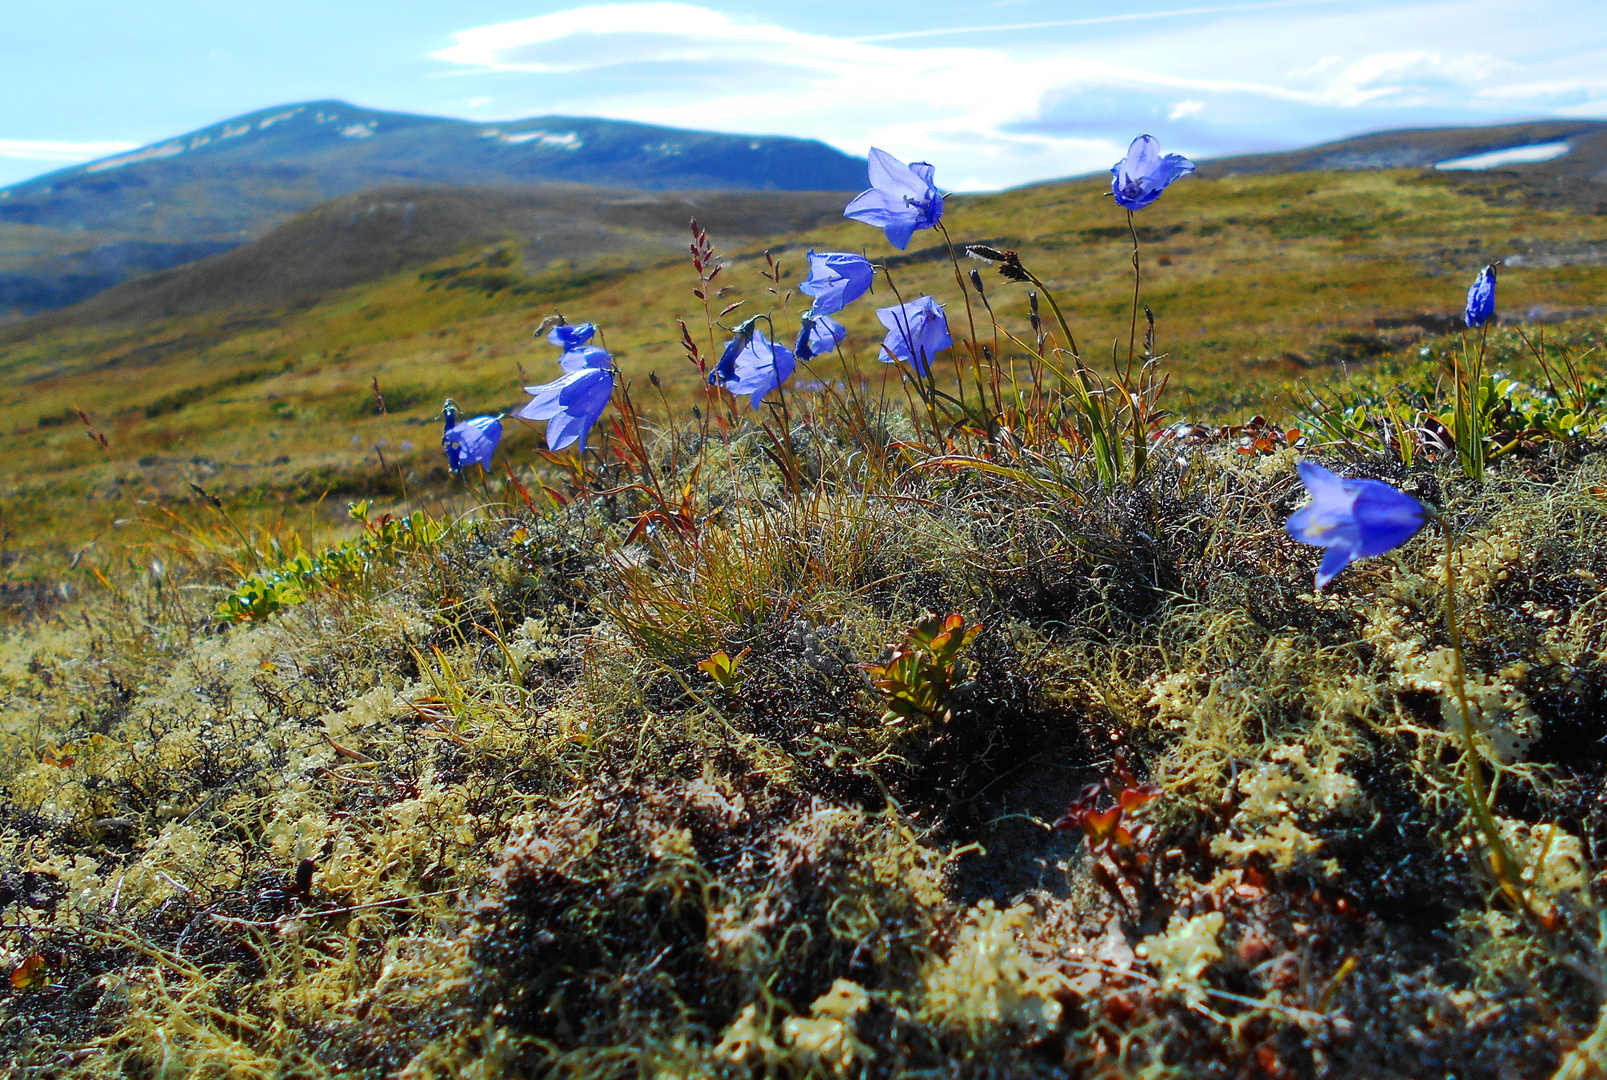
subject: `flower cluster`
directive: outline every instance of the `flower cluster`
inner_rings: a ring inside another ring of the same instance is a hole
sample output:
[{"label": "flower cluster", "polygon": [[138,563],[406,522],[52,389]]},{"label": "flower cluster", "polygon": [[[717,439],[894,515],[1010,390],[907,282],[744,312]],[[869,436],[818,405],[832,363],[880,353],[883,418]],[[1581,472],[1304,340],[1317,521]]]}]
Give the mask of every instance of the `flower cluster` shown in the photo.
[{"label": "flower cluster", "polygon": [[800,292],[813,298],[812,308],[800,319],[800,329],[795,349],[798,358],[805,361],[835,350],[847,336],[846,328],[831,317],[868,291],[872,283],[875,268],[863,256],[842,252],[818,253],[812,250],[808,254],[810,275],[799,287]]},{"label": "flower cluster", "polygon": [[546,441],[550,450],[560,450],[578,443],[580,452],[585,453],[587,436],[606,407],[613,393],[615,377],[610,354],[603,348],[588,344],[597,331],[591,323],[571,325],[560,324],[548,334],[548,343],[562,350],[558,363],[565,374],[554,382],[524,388],[533,398],[514,414],[526,420],[547,421]]}]

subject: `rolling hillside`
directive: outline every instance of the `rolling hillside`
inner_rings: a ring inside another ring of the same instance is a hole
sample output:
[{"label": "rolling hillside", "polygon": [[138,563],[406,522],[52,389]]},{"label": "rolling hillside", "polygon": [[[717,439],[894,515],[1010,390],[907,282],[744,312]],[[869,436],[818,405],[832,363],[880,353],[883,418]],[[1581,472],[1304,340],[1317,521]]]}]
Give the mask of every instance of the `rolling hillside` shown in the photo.
[{"label": "rolling hillside", "polygon": [[799,139],[724,135],[596,119],[543,117],[493,124],[366,110],[342,102],[322,101],[262,110],[119,155],[0,189],[0,311],[26,314],[74,303],[129,277],[189,262],[237,245],[331,198],[383,186],[437,185],[522,188],[547,182],[643,190],[847,190],[863,183],[864,163],[819,143]]},{"label": "rolling hillside", "polygon": [[[529,335],[546,313],[596,321],[645,408],[664,412],[647,376],[657,374],[676,417],[691,407],[696,379],[678,344],[677,318],[686,319],[705,349],[717,349],[723,334],[706,330],[689,265],[666,261],[691,210],[712,229],[737,318],[777,306],[778,332],[794,324],[804,249],[861,249],[886,262],[904,296],[927,292],[963,312],[945,248],[923,236],[906,253],[890,250],[878,232],[840,218],[840,203],[788,195],[724,196],[694,208],[670,194],[592,204],[591,233],[562,241],[595,252],[605,232],[620,244],[607,259],[550,266],[538,205],[516,197],[421,191],[343,200],[249,246],[12,327],[0,340],[0,453],[10,463],[0,497],[13,576],[51,575],[57,560],[119,521],[204,511],[187,486],[193,481],[227,495],[235,513],[325,521],[343,496],[398,497],[396,464],[429,491],[445,480],[435,417],[447,395],[472,412],[502,412],[526,400],[520,387],[557,376],[554,350]],[[1171,380],[1167,407],[1185,418],[1291,414],[1317,387],[1396,363],[1412,363],[1457,321],[1468,282],[1481,265],[1502,258],[1501,316],[1540,324],[1580,317],[1599,328],[1607,268],[1569,253],[1607,249],[1605,219],[1571,210],[1494,203],[1415,169],[1189,178],[1140,219],[1145,302],[1154,310]],[[1096,179],[951,199],[945,219],[957,243],[982,240],[1013,249],[1057,291],[1092,356],[1125,342],[1132,291],[1127,226]],[[872,359],[883,333],[874,310],[893,301],[879,291],[845,312],[848,369],[878,383],[887,368]],[[987,274],[991,302],[1008,325],[1025,319],[1025,290]],[[510,426],[501,451],[521,469],[532,465],[540,427]],[[391,270],[386,260],[421,259],[467,235],[473,243],[427,265]],[[106,450],[84,437],[77,406],[109,437]],[[834,358],[799,383],[845,377]],[[782,261],[779,284],[762,277],[766,249]],[[339,288],[343,267],[381,276]],[[372,393],[375,379],[387,401],[383,416]]]},{"label": "rolling hillside", "polygon": [[331,292],[485,245],[511,241],[523,266],[558,277],[656,262],[684,250],[688,221],[695,215],[718,234],[738,243],[794,232],[841,219],[842,195],[812,192],[631,192],[573,184],[542,184],[519,188],[391,187],[341,197],[300,215],[249,242],[193,264],[125,282],[68,309],[43,315],[0,332],[0,340],[26,337],[52,327],[122,321],[146,322],[169,317],[230,310],[258,311],[290,304],[306,305]]},{"label": "rolling hillside", "polygon": [[1549,160],[1504,164],[1489,170],[1439,172],[1440,181],[1463,190],[1510,201],[1522,201],[1574,208],[1589,213],[1607,213],[1607,122],[1588,120],[1554,120],[1494,126],[1415,129],[1373,133],[1294,151],[1223,158],[1201,164],[1200,175],[1217,177],[1262,175],[1331,170],[1343,171],[1433,167],[1438,163],[1515,148],[1567,143],[1567,151]]}]

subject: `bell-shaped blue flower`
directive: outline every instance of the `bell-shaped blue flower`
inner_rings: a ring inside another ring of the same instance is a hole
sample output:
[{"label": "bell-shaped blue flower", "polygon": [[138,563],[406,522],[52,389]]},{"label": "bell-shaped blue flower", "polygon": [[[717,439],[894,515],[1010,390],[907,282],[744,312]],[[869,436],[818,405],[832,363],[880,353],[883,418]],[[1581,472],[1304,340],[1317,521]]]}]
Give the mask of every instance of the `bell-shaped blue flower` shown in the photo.
[{"label": "bell-shaped blue flower", "polygon": [[578,442],[581,454],[585,452],[587,436],[608,404],[614,387],[614,374],[611,368],[587,366],[569,372],[554,382],[524,388],[533,398],[514,414],[527,420],[548,420],[546,440],[550,450],[560,450]]},{"label": "bell-shaped blue flower", "polygon": [[835,350],[847,335],[847,328],[826,314],[817,314],[812,310],[801,317],[800,330],[794,350],[799,361],[807,361]]},{"label": "bell-shaped blue flower", "polygon": [[757,327],[760,317],[756,316],[737,325],[733,330],[733,337],[727,341],[717,362],[709,373],[707,380],[711,385],[722,386],[736,378],[735,366],[737,358],[749,344],[757,331]]},{"label": "bell-shaped blue flower", "polygon": [[932,358],[953,344],[943,307],[930,296],[922,296],[903,305],[877,309],[878,319],[890,330],[884,341],[880,358],[885,364],[900,360],[909,364],[922,376],[929,375]]},{"label": "bell-shaped blue flower", "polygon": [[1137,210],[1148,206],[1159,198],[1162,191],[1178,178],[1195,170],[1194,162],[1178,154],[1161,155],[1158,141],[1146,133],[1138,137],[1131,144],[1126,157],[1112,167],[1112,193],[1118,205],[1129,210]]},{"label": "bell-shaped blue flower", "polygon": [[869,178],[872,186],[851,201],[845,209],[844,216],[883,229],[890,243],[901,250],[906,249],[914,230],[934,228],[943,214],[943,198],[933,184],[934,166],[923,162],[905,164],[878,148],[869,151]]},{"label": "bell-shaped blue flower", "polygon": [[748,336],[745,344],[731,357],[728,366],[723,358],[711,379],[735,395],[748,394],[752,408],[759,409],[765,396],[785,383],[795,371],[796,361],[793,352],[783,345],[773,343],[755,328]]},{"label": "bell-shaped blue flower", "polygon": [[567,352],[589,343],[596,331],[595,325],[588,323],[556,325],[548,334],[547,341],[552,345]]},{"label": "bell-shaped blue flower", "polygon": [[1301,462],[1298,466],[1299,477],[1313,497],[1311,502],[1291,515],[1286,526],[1289,535],[1300,542],[1328,549],[1316,575],[1315,587],[1320,589],[1353,561],[1387,552],[1408,541],[1431,518],[1431,511],[1419,501],[1380,481],[1342,478],[1315,463]]},{"label": "bell-shaped blue flower", "polygon": [[1496,269],[1494,265],[1487,265],[1481,270],[1468,292],[1465,313],[1465,323],[1470,328],[1480,327],[1493,318],[1495,313],[1497,281]]},{"label": "bell-shaped blue flower", "polygon": [[477,464],[489,472],[492,458],[502,435],[501,416],[479,416],[466,421],[456,422],[456,410],[452,408],[449,424],[443,435],[442,442],[452,472],[457,473],[468,465]]},{"label": "bell-shaped blue flower", "polygon": [[565,351],[560,357],[559,362],[561,367],[567,374],[589,368],[611,368],[611,356],[607,351],[597,346],[581,345]]},{"label": "bell-shaped blue flower", "polygon": [[861,255],[843,252],[831,252],[817,253],[811,249],[808,254],[810,273],[808,278],[799,285],[799,291],[814,298],[810,313],[818,315],[830,315],[838,312],[865,293],[871,285],[874,271],[871,263]]}]

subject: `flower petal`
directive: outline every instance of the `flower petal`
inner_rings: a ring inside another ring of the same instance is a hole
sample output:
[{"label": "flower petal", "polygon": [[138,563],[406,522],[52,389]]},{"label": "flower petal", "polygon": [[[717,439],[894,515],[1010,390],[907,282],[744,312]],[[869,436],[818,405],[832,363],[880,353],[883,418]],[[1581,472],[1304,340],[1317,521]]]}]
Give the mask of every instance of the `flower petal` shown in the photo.
[{"label": "flower petal", "polygon": [[896,216],[908,213],[902,202],[893,202],[886,193],[873,187],[855,197],[846,207],[844,213],[845,217],[878,227],[883,227]]},{"label": "flower petal", "polygon": [[796,362],[793,352],[785,346],[771,342],[760,333],[756,333],[748,345],[735,358],[734,377],[726,381],[726,389],[735,394],[749,394],[751,408],[758,409],[765,395],[785,383],[795,370]]},{"label": "flower petal", "polygon": [[1321,589],[1359,556],[1355,548],[1348,545],[1337,545],[1328,548],[1315,576],[1315,588]]},{"label": "flower petal", "polygon": [[547,340],[550,344],[567,352],[588,343],[596,332],[596,327],[590,323],[562,325],[555,327],[548,333]]},{"label": "flower petal", "polygon": [[524,388],[526,392],[532,395],[532,399],[514,413],[517,417],[532,420],[549,420],[564,408],[559,400],[564,390],[577,380],[584,377],[588,369],[581,369],[569,373],[557,380],[536,386],[529,386]]},{"label": "flower petal", "polygon": [[1345,480],[1329,470],[1313,462],[1302,461],[1297,464],[1297,472],[1302,483],[1315,498],[1328,500],[1349,499],[1349,494],[1345,489]]},{"label": "flower petal", "polygon": [[611,355],[605,350],[597,346],[583,345],[564,352],[559,361],[561,368],[566,372],[580,371],[589,368],[608,368],[611,364]]},{"label": "flower petal", "polygon": [[885,151],[872,147],[868,155],[868,173],[871,186],[893,196],[909,196],[920,199],[925,197],[925,191],[929,184],[927,180],[914,172],[912,168]]},{"label": "flower petal", "polygon": [[1428,511],[1419,501],[1381,481],[1351,481],[1357,489],[1353,510],[1358,542],[1357,550],[1361,556],[1375,556],[1396,548],[1416,534],[1428,520]]},{"label": "flower petal", "polygon": [[914,232],[921,226],[918,215],[911,214],[888,221],[884,228],[884,232],[890,244],[900,250],[906,250]]}]

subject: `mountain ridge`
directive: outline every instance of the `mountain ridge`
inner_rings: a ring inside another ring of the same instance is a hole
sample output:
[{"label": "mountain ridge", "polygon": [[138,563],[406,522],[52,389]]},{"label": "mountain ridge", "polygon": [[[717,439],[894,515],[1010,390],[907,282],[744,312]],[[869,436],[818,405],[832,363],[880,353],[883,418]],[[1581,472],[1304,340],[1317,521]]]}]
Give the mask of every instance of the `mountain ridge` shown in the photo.
[{"label": "mountain ridge", "polygon": [[[781,137],[725,135],[616,121],[554,116],[485,123],[364,109],[335,101],[314,101],[260,110],[116,155],[0,189],[0,319],[64,308],[143,275],[168,272],[228,252],[336,199],[395,188],[475,189],[486,206],[450,210],[468,224],[458,249],[509,233],[528,241],[533,232],[502,220],[510,205],[485,193],[547,190],[547,201],[583,206],[583,224],[556,253],[538,252],[537,265],[552,258],[591,258],[587,243],[637,258],[663,246],[661,222],[621,247],[607,213],[593,214],[590,202],[694,191],[852,192],[864,186],[865,163],[816,142]],[[1584,119],[1468,127],[1420,128],[1369,133],[1301,149],[1203,160],[1201,176],[1408,168],[1425,169],[1425,178],[1496,199],[1607,213],[1607,122]],[[1429,167],[1448,159],[1559,140],[1569,142],[1569,153],[1549,160],[1468,173],[1435,172]],[[401,244],[399,265],[444,256],[439,231],[427,246]],[[384,237],[349,265],[375,268],[393,255]],[[787,210],[780,200],[772,233],[804,204]],[[148,298],[176,287],[170,273]],[[330,285],[357,280],[333,274]],[[597,198],[567,190],[583,185]]]},{"label": "mountain ridge", "polygon": [[366,109],[336,101],[313,101],[259,110],[125,152],[0,188],[0,310],[27,315],[78,302],[128,278],[181,265],[238,246],[330,200],[375,188],[422,185],[522,189],[553,183],[635,191],[849,191],[863,187],[866,163],[816,141],[776,136],[732,135],[601,119],[547,116],[488,123]]},{"label": "mountain ridge", "polygon": [[[130,217],[129,201],[139,198],[132,211],[143,209],[149,195],[199,179],[197,162],[228,178],[245,166],[256,180],[271,179],[292,187],[280,199],[295,202],[298,211],[323,200],[386,183],[454,183],[493,186],[547,181],[648,190],[857,190],[863,183],[865,163],[817,141],[781,136],[734,135],[594,118],[543,116],[489,123],[367,109],[330,99],[258,110],[123,153],[0,188],[0,221],[56,227],[150,229],[147,219]],[[163,227],[166,234],[261,233],[238,210],[225,210],[197,220],[187,231]],[[295,193],[315,176],[319,197],[302,206]],[[272,195],[255,200],[273,206]]]}]

